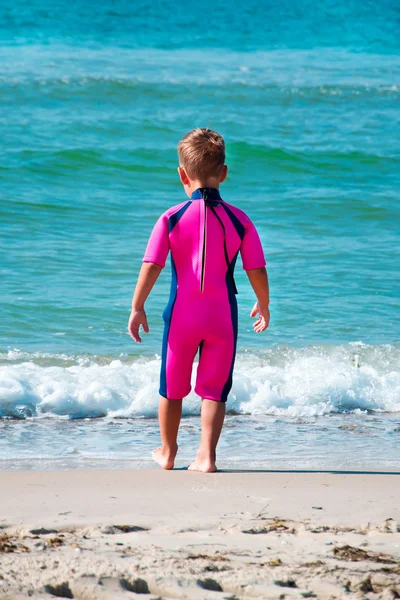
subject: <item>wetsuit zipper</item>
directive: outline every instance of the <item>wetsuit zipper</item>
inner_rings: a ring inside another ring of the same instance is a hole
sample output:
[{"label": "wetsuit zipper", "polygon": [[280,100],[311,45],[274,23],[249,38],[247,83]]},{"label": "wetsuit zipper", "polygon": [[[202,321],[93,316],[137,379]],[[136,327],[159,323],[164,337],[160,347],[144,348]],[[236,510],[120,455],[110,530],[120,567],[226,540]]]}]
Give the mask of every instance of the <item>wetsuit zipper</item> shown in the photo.
[{"label": "wetsuit zipper", "polygon": [[202,257],[201,272],[200,291],[203,292],[204,290],[205,267],[206,257],[206,239],[207,215],[207,211],[206,198],[207,197],[203,198],[204,206],[204,212],[203,235],[203,240]]},{"label": "wetsuit zipper", "polygon": [[[204,212],[203,229],[203,242],[202,253],[201,268],[200,291],[203,293],[204,289],[205,269],[206,263],[207,228],[207,218],[208,210],[207,212],[208,200],[208,189],[203,189],[203,208]],[[233,269],[229,259],[226,241],[226,231],[223,222],[217,213],[213,204],[211,204],[210,208],[221,226],[224,234],[224,251],[227,268],[233,287],[234,294],[238,294],[233,273]]]}]

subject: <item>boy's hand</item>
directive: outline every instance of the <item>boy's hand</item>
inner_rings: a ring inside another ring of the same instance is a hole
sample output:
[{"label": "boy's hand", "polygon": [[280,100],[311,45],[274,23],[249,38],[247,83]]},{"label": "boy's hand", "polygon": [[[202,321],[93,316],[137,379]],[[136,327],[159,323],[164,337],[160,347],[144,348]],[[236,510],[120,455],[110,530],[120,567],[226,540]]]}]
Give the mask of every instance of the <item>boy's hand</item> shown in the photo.
[{"label": "boy's hand", "polygon": [[253,325],[254,331],[258,333],[266,330],[269,324],[270,320],[270,315],[269,308],[260,306],[259,302],[256,302],[250,314],[250,316],[254,318],[258,314],[260,315],[256,322]]},{"label": "boy's hand", "polygon": [[148,326],[146,314],[144,309],[138,310],[133,310],[133,308],[129,318],[128,331],[131,336],[135,342],[143,342],[139,334],[139,329],[141,325],[146,333],[150,332],[149,331],[149,326]]}]

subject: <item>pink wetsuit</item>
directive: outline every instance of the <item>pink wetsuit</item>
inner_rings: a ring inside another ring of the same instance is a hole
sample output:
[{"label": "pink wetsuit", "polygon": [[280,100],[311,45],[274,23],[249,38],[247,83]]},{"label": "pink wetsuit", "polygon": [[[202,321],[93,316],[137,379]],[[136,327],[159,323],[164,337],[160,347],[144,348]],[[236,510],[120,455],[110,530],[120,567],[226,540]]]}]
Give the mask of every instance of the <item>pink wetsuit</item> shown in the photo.
[{"label": "pink wetsuit", "polygon": [[223,201],[216,188],[199,188],[192,194],[191,199],[166,211],[157,221],[149,240],[143,261],[155,263],[163,267],[171,250],[172,276],[170,300],[163,314],[165,324],[163,340],[160,395],[172,399],[180,399],[188,395],[191,389],[191,375],[194,358],[200,350],[195,392],[202,398],[225,402],[232,385],[232,376],[236,351],[237,329],[237,312],[236,291],[233,273],[237,256],[240,250],[244,270],[262,267],[266,264],[259,236],[249,217],[241,210]]}]

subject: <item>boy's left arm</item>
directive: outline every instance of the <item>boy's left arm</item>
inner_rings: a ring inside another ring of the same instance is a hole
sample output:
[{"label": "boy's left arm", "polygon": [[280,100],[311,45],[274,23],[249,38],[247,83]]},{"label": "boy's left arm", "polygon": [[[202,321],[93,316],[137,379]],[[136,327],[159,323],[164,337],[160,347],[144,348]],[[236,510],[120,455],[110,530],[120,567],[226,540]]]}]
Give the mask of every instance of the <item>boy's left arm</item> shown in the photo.
[{"label": "boy's left arm", "polygon": [[268,277],[265,265],[266,263],[260,238],[254,224],[249,220],[246,226],[244,235],[240,249],[244,268],[257,298],[257,301],[251,311],[250,316],[255,318],[258,313],[259,317],[252,326],[257,333],[264,331],[268,327],[270,319],[269,308],[269,288]]},{"label": "boy's left arm", "polygon": [[250,316],[254,318],[259,314],[258,318],[253,325],[254,331],[258,333],[264,331],[268,328],[270,320],[269,303],[269,285],[267,272],[265,267],[261,267],[246,271],[249,280],[257,298],[257,300],[250,314]]},{"label": "boy's left arm", "polygon": [[147,333],[149,332],[146,313],[144,307],[145,302],[149,295],[161,272],[163,267],[161,265],[149,262],[143,262],[135,289],[132,301],[132,310],[129,318],[128,327],[128,331],[135,342],[141,342],[142,340],[139,333],[140,326],[142,326],[144,331]]}]

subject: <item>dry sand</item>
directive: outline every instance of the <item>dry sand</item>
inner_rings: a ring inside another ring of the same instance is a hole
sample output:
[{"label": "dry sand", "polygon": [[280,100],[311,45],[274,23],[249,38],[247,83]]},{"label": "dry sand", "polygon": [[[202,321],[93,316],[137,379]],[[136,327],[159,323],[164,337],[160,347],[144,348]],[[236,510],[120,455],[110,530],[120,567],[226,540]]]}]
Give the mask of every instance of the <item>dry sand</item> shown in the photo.
[{"label": "dry sand", "polygon": [[355,474],[311,472],[221,472],[209,475],[178,470],[170,472],[155,470],[99,470],[4,472],[0,474],[0,599],[67,597],[84,600],[130,598],[194,599],[297,598],[400,598],[400,474]]}]

